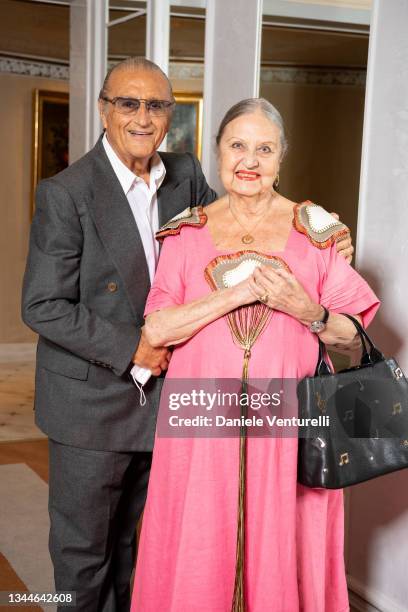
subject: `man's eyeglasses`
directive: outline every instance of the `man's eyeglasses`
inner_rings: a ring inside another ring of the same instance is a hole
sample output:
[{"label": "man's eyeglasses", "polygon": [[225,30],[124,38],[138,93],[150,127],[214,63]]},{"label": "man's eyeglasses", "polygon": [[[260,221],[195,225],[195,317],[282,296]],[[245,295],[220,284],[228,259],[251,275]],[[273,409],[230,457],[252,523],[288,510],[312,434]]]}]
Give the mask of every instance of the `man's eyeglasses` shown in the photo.
[{"label": "man's eyeglasses", "polygon": [[175,104],[174,102],[163,100],[149,99],[151,100],[122,97],[117,97],[110,99],[106,97],[102,97],[103,100],[114,105],[115,109],[122,114],[128,115],[135,113],[140,109],[141,103],[144,103],[147,112],[153,116],[161,116],[166,115]]}]

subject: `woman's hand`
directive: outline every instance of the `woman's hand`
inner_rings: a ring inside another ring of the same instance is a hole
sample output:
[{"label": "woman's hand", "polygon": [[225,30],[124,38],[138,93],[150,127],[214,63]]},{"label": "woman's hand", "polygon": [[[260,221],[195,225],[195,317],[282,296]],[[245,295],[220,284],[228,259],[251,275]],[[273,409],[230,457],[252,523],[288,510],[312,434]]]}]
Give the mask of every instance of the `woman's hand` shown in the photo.
[{"label": "woman's hand", "polygon": [[[254,277],[258,299],[262,297],[268,297],[264,301],[270,307],[292,316],[308,327],[313,321],[321,320],[324,313],[323,306],[313,302],[310,297],[294,275],[283,269],[275,270],[269,267],[263,266],[254,271]],[[355,345],[356,330],[352,322],[341,314],[330,312],[325,330],[318,335],[324,343],[341,347]],[[361,318],[356,314],[357,319],[361,322]]]},{"label": "woman's hand", "polygon": [[313,321],[318,320],[323,316],[323,308],[318,304],[312,301],[310,297],[294,275],[283,269],[273,269],[268,266],[261,266],[255,270],[253,275],[254,285],[250,289],[255,291],[258,300],[261,298],[266,298],[264,302],[270,307],[290,315],[297,319],[304,324],[309,324]]},{"label": "woman's hand", "polygon": [[236,309],[241,306],[253,303],[258,299],[256,292],[256,284],[252,276],[232,287],[213,292],[190,303],[174,306],[155,311],[146,317],[146,337],[150,345],[155,348],[173,346],[184,342],[190,338],[206,325]]},{"label": "woman's hand", "polygon": [[228,291],[232,292],[236,301],[236,307],[247,305],[259,300],[259,297],[257,293],[258,288],[255,281],[254,275],[253,274],[247,278],[236,285],[227,290]]}]

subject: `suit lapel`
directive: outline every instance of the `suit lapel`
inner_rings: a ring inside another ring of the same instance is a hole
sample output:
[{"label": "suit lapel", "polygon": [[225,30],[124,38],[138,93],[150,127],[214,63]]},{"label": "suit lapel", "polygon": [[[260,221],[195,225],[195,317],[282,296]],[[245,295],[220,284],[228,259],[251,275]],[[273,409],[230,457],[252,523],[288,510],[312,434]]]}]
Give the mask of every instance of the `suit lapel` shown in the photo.
[{"label": "suit lapel", "polygon": [[160,227],[174,216],[186,208],[191,205],[191,180],[187,178],[180,182],[178,182],[167,173],[165,179],[158,192],[159,227]]},{"label": "suit lapel", "polygon": [[[140,316],[140,312],[144,310],[146,295],[150,287],[149,271],[139,231],[127,199],[112,167],[106,155],[101,138],[93,149],[94,171],[94,196],[88,203],[89,209],[103,244],[110,255],[123,281],[128,297],[136,316]],[[175,170],[169,170],[158,192],[159,227],[191,204],[192,198],[190,177],[178,182]],[[163,160],[167,171],[167,160]]]},{"label": "suit lapel", "polygon": [[87,203],[101,239],[110,255],[123,281],[128,297],[136,316],[140,316],[140,312],[144,309],[146,294],[150,286],[149,272],[140,235],[128,201],[108,159],[100,139],[94,149],[95,172],[94,187],[94,197]]}]

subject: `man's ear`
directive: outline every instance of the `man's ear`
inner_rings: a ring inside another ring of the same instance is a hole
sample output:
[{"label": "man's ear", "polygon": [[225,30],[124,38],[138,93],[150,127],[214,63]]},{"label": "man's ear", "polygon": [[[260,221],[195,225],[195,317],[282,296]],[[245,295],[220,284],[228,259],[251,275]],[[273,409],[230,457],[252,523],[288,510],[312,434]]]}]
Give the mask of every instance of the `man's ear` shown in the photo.
[{"label": "man's ear", "polygon": [[107,123],[105,113],[105,107],[106,105],[104,101],[100,99],[98,101],[98,108],[102,124],[105,130],[107,127]]}]

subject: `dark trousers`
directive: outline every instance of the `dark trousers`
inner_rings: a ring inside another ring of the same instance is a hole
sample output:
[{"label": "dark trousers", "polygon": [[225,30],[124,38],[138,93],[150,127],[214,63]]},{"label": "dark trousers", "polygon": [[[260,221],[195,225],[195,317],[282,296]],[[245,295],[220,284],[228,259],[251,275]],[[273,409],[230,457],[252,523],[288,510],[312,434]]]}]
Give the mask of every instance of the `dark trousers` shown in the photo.
[{"label": "dark trousers", "polygon": [[145,504],[151,461],[151,453],[143,452],[124,453],[88,450],[65,445],[49,440],[49,477],[50,551],[54,569],[56,591],[76,591],[76,606],[64,610],[91,612],[127,612],[130,607],[130,581],[135,561],[136,526]]}]

